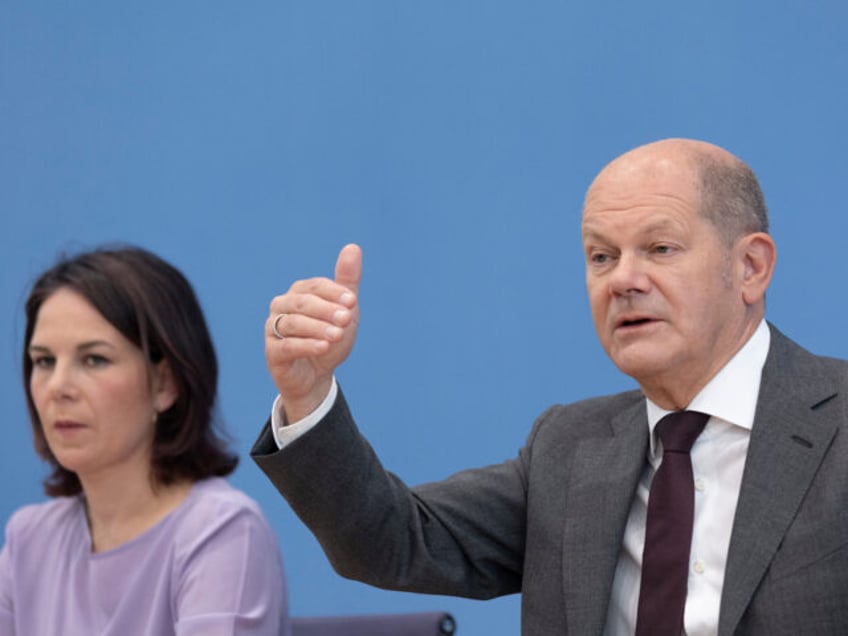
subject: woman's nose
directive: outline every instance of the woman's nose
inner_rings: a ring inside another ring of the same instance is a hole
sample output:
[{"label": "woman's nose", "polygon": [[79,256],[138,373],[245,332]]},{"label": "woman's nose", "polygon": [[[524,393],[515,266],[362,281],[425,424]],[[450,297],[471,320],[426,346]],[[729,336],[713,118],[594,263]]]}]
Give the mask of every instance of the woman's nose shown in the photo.
[{"label": "woman's nose", "polygon": [[77,390],[75,377],[75,372],[72,365],[66,361],[57,360],[54,365],[49,377],[47,386],[50,396],[54,399],[64,399],[76,396]]}]

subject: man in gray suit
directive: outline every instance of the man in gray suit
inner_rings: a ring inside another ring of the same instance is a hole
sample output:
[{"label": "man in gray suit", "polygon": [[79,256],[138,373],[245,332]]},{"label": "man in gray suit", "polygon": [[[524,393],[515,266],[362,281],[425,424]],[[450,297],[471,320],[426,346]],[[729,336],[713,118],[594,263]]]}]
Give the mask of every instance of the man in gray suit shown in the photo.
[{"label": "man in gray suit", "polygon": [[765,295],[777,257],[760,188],[750,168],[725,150],[704,142],[671,138],[636,148],[608,164],[587,190],[582,221],[587,286],[596,330],[604,349],[618,368],[638,382],[640,390],[550,408],[539,417],[518,457],[503,464],[462,472],[441,482],[409,488],[384,468],[357,429],[332,372],[348,356],[356,336],[361,255],[358,246],[346,246],[339,255],[335,278],[302,280],[273,300],[265,332],[268,367],[281,395],[251,454],[321,543],[339,573],[385,588],[483,598],[521,592],[523,635],[634,634],[639,600],[649,488],[663,454],[654,427],[667,412],[688,409],[710,415],[690,454],[694,473],[694,522],[686,587],[684,631],[687,635],[848,635],[848,409],[845,396],[848,362],[810,355],[764,321]]}]

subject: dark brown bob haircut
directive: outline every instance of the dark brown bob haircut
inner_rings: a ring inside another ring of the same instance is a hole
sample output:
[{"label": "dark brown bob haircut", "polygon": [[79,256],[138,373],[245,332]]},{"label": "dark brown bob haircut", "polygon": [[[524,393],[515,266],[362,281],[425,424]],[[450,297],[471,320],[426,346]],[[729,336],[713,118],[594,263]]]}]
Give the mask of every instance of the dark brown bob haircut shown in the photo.
[{"label": "dark brown bob haircut", "polygon": [[52,473],[43,481],[47,496],[70,496],[82,492],[78,475],[59,464],[49,447],[31,395],[30,380],[33,366],[28,351],[40,308],[46,299],[60,289],[71,290],[83,297],[126,338],[140,348],[151,365],[166,359],[179,393],[172,407],[158,415],[153,448],[151,476],[154,486],[231,474],[239,460],[215,429],[213,419],[216,403],[218,369],[216,355],[202,310],[192,287],[180,271],[149,251],[133,246],[101,246],[74,256],[63,257],[35,281],[25,305],[26,321],[22,373],[36,452],[52,466]]}]

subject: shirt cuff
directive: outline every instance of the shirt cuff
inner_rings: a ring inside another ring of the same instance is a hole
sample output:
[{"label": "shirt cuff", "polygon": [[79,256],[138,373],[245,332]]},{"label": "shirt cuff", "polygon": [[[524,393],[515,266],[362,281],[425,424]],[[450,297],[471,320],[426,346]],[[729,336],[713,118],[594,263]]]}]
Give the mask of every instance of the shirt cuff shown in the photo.
[{"label": "shirt cuff", "polygon": [[271,430],[278,448],[282,449],[313,428],[331,409],[337,397],[338,389],[335,377],[333,377],[332,384],[327,396],[315,410],[299,421],[287,425],[281,397],[279,394],[273,403],[271,417]]}]

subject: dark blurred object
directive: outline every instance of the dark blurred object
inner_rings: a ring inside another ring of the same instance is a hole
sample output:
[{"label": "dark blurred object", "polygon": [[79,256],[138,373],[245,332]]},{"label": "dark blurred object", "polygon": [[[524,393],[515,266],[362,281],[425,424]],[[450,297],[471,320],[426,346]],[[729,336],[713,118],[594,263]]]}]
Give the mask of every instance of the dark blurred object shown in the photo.
[{"label": "dark blurred object", "polygon": [[448,612],[424,612],[418,613],[313,617],[292,617],[292,636],[447,636],[455,634],[456,622]]}]

